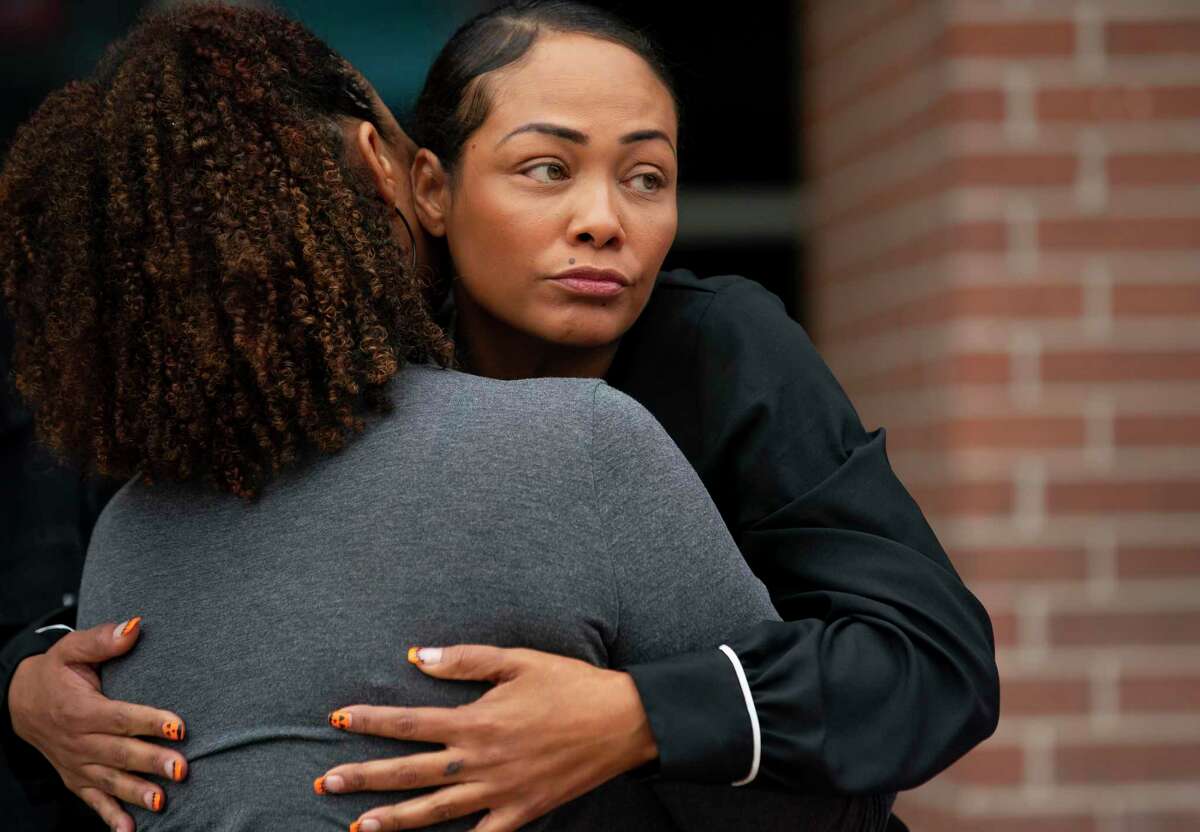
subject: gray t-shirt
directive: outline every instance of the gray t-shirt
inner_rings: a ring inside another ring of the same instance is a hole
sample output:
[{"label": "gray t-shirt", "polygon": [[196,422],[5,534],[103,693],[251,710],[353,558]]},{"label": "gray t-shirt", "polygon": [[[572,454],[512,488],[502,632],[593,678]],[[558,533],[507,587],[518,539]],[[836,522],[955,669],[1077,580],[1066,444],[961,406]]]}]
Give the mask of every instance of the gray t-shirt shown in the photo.
[{"label": "gray t-shirt", "polygon": [[[335,764],[426,751],[434,746],[347,734],[326,725],[328,711],[350,704],[450,706],[474,700],[486,685],[432,680],[404,660],[408,646],[479,643],[539,649],[613,667],[719,645],[726,636],[764,619],[778,620],[764,587],[750,572],[696,475],[656,421],[631,399],[592,379],[501,382],[428,367],[410,367],[392,382],[393,412],[372,418],[366,430],[337,455],[316,457],[282,475],[252,504],[193,485],[129,483],[108,506],[92,535],[80,597],[80,626],[143,614],[143,635],[132,653],[103,667],[106,695],[174,710],[187,721],[188,780],[168,787],[168,807],[160,816],[132,807],[139,830],[344,830],[362,811],[402,800],[412,792],[316,796],[310,782]],[[861,804],[853,800],[779,795],[729,787],[650,783],[623,776],[526,827],[530,829],[614,830],[851,828]],[[469,829],[465,818],[435,828]]]}]

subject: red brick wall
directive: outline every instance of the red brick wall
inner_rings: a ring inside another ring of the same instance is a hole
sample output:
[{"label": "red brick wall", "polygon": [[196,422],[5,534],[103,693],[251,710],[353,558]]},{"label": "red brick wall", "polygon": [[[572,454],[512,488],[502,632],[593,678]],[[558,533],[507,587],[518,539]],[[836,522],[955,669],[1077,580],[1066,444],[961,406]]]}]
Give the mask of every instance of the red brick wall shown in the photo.
[{"label": "red brick wall", "polygon": [[886,425],[893,464],[922,504],[960,571],[993,614],[1002,679],[1002,720],[996,736],[936,780],[902,797],[900,813],[916,831],[1131,832],[1135,830],[1200,830],[1200,2],[1193,0],[815,0],[806,4],[806,146],[815,215],[810,297],[815,338],[870,426]]}]

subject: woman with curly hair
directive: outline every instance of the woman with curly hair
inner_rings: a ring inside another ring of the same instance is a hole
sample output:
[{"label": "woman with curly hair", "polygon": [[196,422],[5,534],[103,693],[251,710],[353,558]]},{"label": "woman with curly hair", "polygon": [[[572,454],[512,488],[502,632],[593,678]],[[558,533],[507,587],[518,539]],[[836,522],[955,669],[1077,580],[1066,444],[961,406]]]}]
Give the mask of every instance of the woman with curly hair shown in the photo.
[{"label": "woman with curly hair", "polygon": [[[450,345],[430,315],[420,239],[409,232],[408,162],[415,149],[359,74],[301,26],[271,12],[206,5],[150,16],[109,53],[95,75],[51,96],[18,135],[0,178],[0,275],[16,329],[15,376],[45,443],[89,473],[132,478],[107,508],[92,537],[81,594],[79,624],[127,646],[142,632],[137,650],[103,667],[103,693],[124,700],[171,705],[171,710],[109,703],[95,724],[10,701],[16,733],[47,753],[69,787],[118,830],[133,826],[113,797],[128,801],[141,829],[341,829],[380,801],[415,797],[410,784],[329,800],[320,773],[353,760],[424,751],[458,792],[428,808],[449,829],[466,828],[483,805],[470,779],[485,762],[428,743],[448,728],[437,707],[412,709],[409,721],[375,723],[381,705],[451,706],[477,698],[481,685],[450,686],[399,664],[403,646],[475,641],[508,648],[506,663],[555,652],[596,700],[634,702],[615,728],[582,744],[609,772],[530,828],[619,829],[853,828],[880,819],[878,801],[772,795],[617,776],[656,757],[655,743],[629,674],[605,670],[718,645],[726,633],[777,617],[690,466],[645,409],[595,379],[500,381],[449,371]],[[100,686],[83,641],[64,641],[17,668],[13,689],[67,664],[96,699]],[[510,809],[487,813],[477,828],[513,828],[534,819]],[[416,649],[416,662],[454,664],[455,652]],[[136,739],[146,734],[184,743],[187,754]],[[379,820],[363,816],[351,829],[379,829]],[[168,802],[161,780],[178,782]],[[114,625],[131,608],[142,614]]]}]

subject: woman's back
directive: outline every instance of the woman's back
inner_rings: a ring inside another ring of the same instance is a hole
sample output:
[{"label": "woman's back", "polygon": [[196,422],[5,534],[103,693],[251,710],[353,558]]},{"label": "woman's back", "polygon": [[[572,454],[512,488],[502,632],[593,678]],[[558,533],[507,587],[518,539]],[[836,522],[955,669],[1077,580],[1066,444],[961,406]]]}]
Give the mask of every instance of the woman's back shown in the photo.
[{"label": "woman's back", "polygon": [[[402,371],[391,387],[395,411],[376,420],[340,454],[315,459],[284,474],[253,504],[191,486],[130,484],[110,503],[94,534],[81,592],[80,625],[86,627],[136,608],[144,617],[142,640],[130,657],[105,665],[105,694],[173,709],[188,722],[189,779],[170,789],[164,814],[138,813],[138,829],[344,829],[361,811],[401,799],[400,793],[317,797],[309,785],[315,776],[340,763],[421,750],[421,746],[337,732],[325,723],[327,712],[346,704],[455,705],[477,698],[483,685],[433,681],[404,662],[409,645],[476,642],[541,649],[613,667],[715,645],[731,630],[775,616],[763,587],[753,578],[690,468],[651,417],[630,400],[593,380],[496,381],[416,366]],[[662,803],[646,783],[621,778],[531,825],[540,829],[674,829],[672,802],[694,805],[696,793],[757,829],[792,828],[802,818],[775,797],[724,788],[677,787]],[[443,828],[470,828],[464,819]]]}]

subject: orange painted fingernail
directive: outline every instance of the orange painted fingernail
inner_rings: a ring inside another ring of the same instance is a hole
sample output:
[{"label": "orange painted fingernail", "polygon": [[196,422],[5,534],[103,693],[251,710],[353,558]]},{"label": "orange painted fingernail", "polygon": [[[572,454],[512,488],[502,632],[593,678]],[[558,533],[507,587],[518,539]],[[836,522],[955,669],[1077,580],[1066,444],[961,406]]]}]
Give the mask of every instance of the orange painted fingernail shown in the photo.
[{"label": "orange painted fingernail", "polygon": [[164,737],[172,740],[179,741],[184,739],[186,731],[184,724],[180,721],[176,720],[172,720],[163,723],[161,731]]},{"label": "orange painted fingernail", "polygon": [[153,791],[151,792],[147,792],[145,799],[146,804],[149,809],[154,812],[160,812],[162,807],[163,796],[161,792]]},{"label": "orange painted fingernail", "polygon": [[181,781],[183,776],[182,763],[176,759],[172,764],[171,779],[176,782]]},{"label": "orange painted fingernail", "polygon": [[349,832],[361,832],[361,821],[356,821],[351,824],[349,828]]},{"label": "orange painted fingernail", "polygon": [[117,626],[116,631],[116,637],[119,638],[129,635],[138,625],[142,619],[140,615],[128,620]]},{"label": "orange painted fingernail", "polygon": [[325,777],[321,776],[314,780],[313,787],[316,794],[321,795],[326,794],[325,781]]},{"label": "orange painted fingernail", "polygon": [[420,647],[410,647],[407,654],[408,661],[413,664],[421,664]]},{"label": "orange painted fingernail", "polygon": [[331,713],[329,716],[329,722],[332,727],[340,729],[349,729],[351,722],[351,717],[350,713],[341,709]]}]

